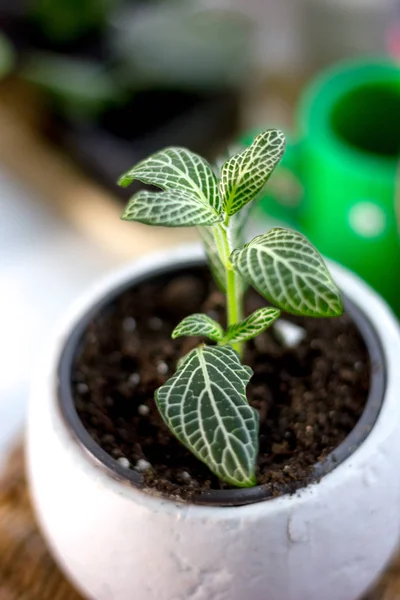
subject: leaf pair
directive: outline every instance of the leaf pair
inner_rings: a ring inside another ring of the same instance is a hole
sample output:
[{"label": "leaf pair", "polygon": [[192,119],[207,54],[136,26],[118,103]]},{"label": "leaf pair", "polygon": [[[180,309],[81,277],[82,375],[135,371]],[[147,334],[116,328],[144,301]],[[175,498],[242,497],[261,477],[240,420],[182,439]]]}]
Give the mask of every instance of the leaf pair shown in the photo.
[{"label": "leaf pair", "polygon": [[[253,287],[274,306],[290,314],[315,317],[329,317],[342,315],[343,309],[343,304],[340,292],[332,278],[321,255],[311,243],[300,233],[292,230],[280,228],[274,228],[267,233],[256,237],[242,248],[234,250],[230,258],[234,269],[247,283]],[[206,329],[196,335],[204,335],[219,342],[220,339],[210,337]],[[230,341],[240,341],[231,337]],[[189,331],[184,335],[193,335]]]},{"label": "leaf pair", "polygon": [[184,336],[203,336],[220,344],[228,344],[244,342],[249,340],[257,336],[269,327],[280,315],[280,310],[270,307],[264,307],[257,310],[245,319],[240,322],[230,326],[225,333],[220,324],[205,314],[192,314],[182,320],[174,330],[172,334],[173,339]]},{"label": "leaf pair", "polygon": [[220,183],[207,160],[184,148],[167,148],[149,157],[134,167],[121,177],[119,184],[124,187],[136,180],[159,187],[164,192],[140,191],[132,198],[122,216],[125,220],[134,220],[147,224],[173,227],[188,226],[210,226],[224,220],[225,216],[232,216],[253,199],[263,186],[283,154],[285,146],[285,139],[281,131],[269,130],[256,137],[251,147],[231,158],[222,167]]},{"label": "leaf pair", "polygon": [[168,148],[151,156],[137,165],[120,178],[119,184],[124,187],[136,180],[159,187],[164,192],[139,191],[130,201],[122,216],[126,220],[133,220],[152,225],[162,225],[172,227],[199,225],[209,226],[222,220],[222,208],[218,188],[218,181],[210,166],[206,161],[199,156],[183,148]]}]

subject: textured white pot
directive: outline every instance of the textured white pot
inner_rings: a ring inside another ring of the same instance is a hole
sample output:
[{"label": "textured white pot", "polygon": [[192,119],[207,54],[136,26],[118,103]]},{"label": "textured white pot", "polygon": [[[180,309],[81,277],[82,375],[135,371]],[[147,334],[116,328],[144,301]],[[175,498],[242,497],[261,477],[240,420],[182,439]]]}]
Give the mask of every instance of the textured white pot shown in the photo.
[{"label": "textured white pot", "polygon": [[[81,317],[114,288],[172,264],[198,264],[201,255],[199,247],[186,247],[137,262],[105,281],[79,304],[67,320],[37,380],[30,406],[28,432],[28,467],[32,495],[42,530],[60,566],[86,597],[95,600],[354,600],[366,591],[390,559],[398,541],[400,529],[400,335],[395,319],[383,301],[361,281],[339,267],[332,267],[336,279],[349,298],[355,302],[378,331],[386,365],[386,385],[383,404],[372,431],[353,453],[320,481],[293,495],[241,506],[209,506],[179,503],[147,493],[114,474],[82,446],[62,415],[58,400],[58,363],[67,338]],[[373,367],[384,377],[382,363]]]}]

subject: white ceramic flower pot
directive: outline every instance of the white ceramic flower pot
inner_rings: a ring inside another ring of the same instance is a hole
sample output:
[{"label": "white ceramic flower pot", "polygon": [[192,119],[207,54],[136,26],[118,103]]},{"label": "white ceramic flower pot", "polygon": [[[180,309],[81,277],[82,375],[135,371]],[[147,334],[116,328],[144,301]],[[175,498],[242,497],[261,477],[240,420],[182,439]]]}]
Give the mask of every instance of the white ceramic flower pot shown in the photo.
[{"label": "white ceramic flower pot", "polygon": [[[400,529],[400,340],[398,326],[389,309],[375,293],[349,272],[333,265],[333,273],[340,286],[366,317],[376,346],[373,357],[373,384],[368,406],[377,417],[369,434],[365,426],[357,430],[359,438],[352,449],[347,442],[347,457],[320,480],[295,494],[239,506],[184,504],[150,494],[126,479],[122,468],[98,448],[85,444],[85,432],[70,425],[78,418],[61,406],[59,384],[64,378],[59,362],[71,345],[71,333],[85,314],[116,289],[177,265],[198,265],[202,251],[197,247],[186,247],[137,262],[105,281],[79,304],[67,320],[37,380],[30,405],[28,433],[28,466],[32,496],[42,530],[60,566],[85,597],[96,600],[354,600],[364,593],[386,565],[397,545]],[[383,397],[381,408],[378,395]]]}]

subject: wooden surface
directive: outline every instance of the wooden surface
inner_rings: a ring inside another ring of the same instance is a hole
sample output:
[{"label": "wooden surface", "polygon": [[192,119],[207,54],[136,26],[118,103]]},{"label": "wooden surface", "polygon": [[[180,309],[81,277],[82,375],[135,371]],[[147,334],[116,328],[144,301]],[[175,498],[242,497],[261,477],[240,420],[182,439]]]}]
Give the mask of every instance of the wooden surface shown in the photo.
[{"label": "wooden surface", "polygon": [[[0,600],[81,600],[79,596],[60,573],[47,550],[38,531],[30,504],[24,473],[24,465],[22,445],[19,445],[10,455],[7,468],[0,480]],[[369,595],[363,600],[400,600],[400,560],[398,560]]]},{"label": "wooden surface", "polygon": [[18,446],[11,454],[6,471],[0,481],[0,600],[81,600],[79,596],[60,574],[48,552],[39,534],[35,523],[28,496],[24,474],[22,446]]}]

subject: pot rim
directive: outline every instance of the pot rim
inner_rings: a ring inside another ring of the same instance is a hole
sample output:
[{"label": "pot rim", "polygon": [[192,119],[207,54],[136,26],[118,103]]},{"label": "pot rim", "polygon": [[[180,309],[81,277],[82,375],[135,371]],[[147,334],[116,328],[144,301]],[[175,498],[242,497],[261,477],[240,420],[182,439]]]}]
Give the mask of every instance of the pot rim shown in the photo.
[{"label": "pot rim", "polygon": [[[178,261],[172,260],[159,265],[155,262],[144,269],[127,277],[115,280],[105,291],[98,287],[99,294],[93,296],[90,305],[86,304],[64,340],[57,365],[57,392],[58,406],[63,420],[79,447],[92,462],[115,480],[132,486],[144,493],[167,500],[192,505],[219,506],[241,506],[274,499],[262,485],[249,488],[238,488],[226,490],[210,490],[188,501],[162,494],[145,486],[141,475],[134,470],[123,467],[94,441],[82,423],[75,408],[71,383],[71,368],[80,342],[89,322],[121,294],[131,288],[149,279],[170,273],[204,266],[206,259],[199,254]],[[349,312],[363,339],[369,354],[371,365],[370,389],[364,411],[353,429],[343,441],[323,461],[316,464],[312,476],[306,486],[298,489],[296,493],[303,491],[346,461],[368,437],[378,418],[385,395],[387,376],[385,355],[380,338],[370,320],[354,301],[344,295],[345,309]],[[289,490],[278,498],[290,495]]]}]

